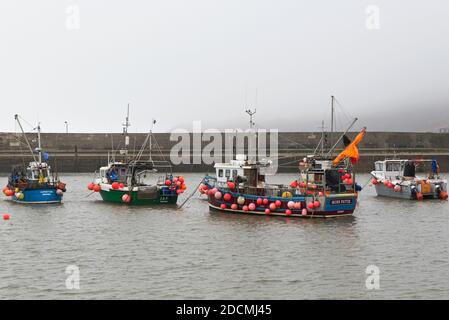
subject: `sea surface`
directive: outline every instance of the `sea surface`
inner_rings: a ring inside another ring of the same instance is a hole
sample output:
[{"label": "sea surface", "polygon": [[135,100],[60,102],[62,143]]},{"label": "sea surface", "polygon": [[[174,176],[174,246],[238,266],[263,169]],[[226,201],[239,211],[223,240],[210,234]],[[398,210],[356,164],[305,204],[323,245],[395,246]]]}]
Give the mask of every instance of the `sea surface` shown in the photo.
[{"label": "sea surface", "polygon": [[[332,219],[306,219],[209,213],[207,202],[196,194],[179,210],[175,207],[133,207],[103,203],[98,194],[90,194],[86,187],[91,180],[91,174],[61,176],[68,189],[62,205],[27,206],[12,203],[3,196],[0,201],[0,214],[7,213],[12,217],[9,221],[0,220],[0,299],[7,299],[394,299],[449,299],[449,202],[440,200],[419,202],[376,197],[374,187],[367,185],[360,194],[359,204],[353,217]],[[184,174],[189,189],[180,199],[179,204],[192,192],[202,178],[201,174]],[[282,174],[268,180],[289,183],[296,175]],[[358,182],[363,185],[369,180],[369,175],[359,175]],[[76,274],[79,269],[79,289],[72,289]],[[2,185],[6,185],[6,178],[1,178]]]}]

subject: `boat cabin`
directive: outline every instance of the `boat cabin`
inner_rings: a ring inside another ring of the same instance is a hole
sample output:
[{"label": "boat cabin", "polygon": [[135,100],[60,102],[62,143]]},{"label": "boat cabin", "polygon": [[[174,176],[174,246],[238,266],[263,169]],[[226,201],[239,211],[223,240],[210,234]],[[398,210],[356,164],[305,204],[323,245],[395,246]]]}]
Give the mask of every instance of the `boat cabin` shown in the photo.
[{"label": "boat cabin", "polygon": [[375,169],[373,173],[375,176],[384,179],[392,179],[413,178],[417,177],[417,175],[421,178],[431,178],[439,173],[439,167],[437,161],[433,159],[419,160],[397,160],[395,159],[391,160],[375,161]]}]

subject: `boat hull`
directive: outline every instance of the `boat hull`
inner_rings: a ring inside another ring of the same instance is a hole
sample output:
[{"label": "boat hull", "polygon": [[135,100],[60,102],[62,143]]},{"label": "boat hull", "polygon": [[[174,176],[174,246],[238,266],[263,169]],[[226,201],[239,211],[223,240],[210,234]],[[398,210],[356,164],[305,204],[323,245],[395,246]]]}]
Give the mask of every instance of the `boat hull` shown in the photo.
[{"label": "boat hull", "polygon": [[[347,216],[352,215],[356,207],[357,201],[357,194],[344,194],[323,196],[319,197],[305,196],[301,196],[290,198],[266,197],[271,204],[277,200],[281,201],[281,206],[267,213],[265,211],[270,205],[264,205],[256,206],[255,210],[243,210],[243,206],[247,206],[251,203],[255,203],[258,196],[234,193],[227,192],[233,196],[229,202],[222,199],[217,199],[212,195],[208,195],[208,199],[210,212],[222,212],[235,214],[259,215],[304,218],[329,218]],[[297,209],[290,209],[291,213],[287,215],[288,201],[301,202],[301,208]],[[245,197],[245,204],[238,205],[237,209],[232,209],[230,206],[235,203],[238,197]],[[318,200],[321,205],[313,209],[308,209],[308,203]],[[225,204],[226,208],[220,207]]]},{"label": "boat hull", "polygon": [[11,197],[13,202],[24,204],[57,204],[62,202],[62,195],[57,195],[57,189],[29,189],[27,190],[22,190],[23,195],[24,195],[22,199],[18,199],[15,195]]},{"label": "boat hull", "polygon": [[[159,205],[176,204],[178,196],[170,194],[163,194],[159,191],[155,198],[150,199],[144,198],[139,198],[138,191],[134,191],[128,192],[130,191],[114,190],[101,190],[100,194],[103,200],[103,201],[107,202],[123,204],[130,205]],[[125,203],[122,199],[123,195],[131,195],[131,202]]]}]

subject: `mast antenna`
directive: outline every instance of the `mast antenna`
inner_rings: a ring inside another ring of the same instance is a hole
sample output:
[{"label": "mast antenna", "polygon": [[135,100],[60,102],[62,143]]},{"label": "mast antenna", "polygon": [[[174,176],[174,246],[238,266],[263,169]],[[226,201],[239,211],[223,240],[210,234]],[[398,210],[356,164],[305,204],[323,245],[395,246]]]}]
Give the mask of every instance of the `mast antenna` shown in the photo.
[{"label": "mast antenna", "polygon": [[255,113],[256,115],[256,108],[254,108],[254,111],[252,111],[249,109],[246,110],[246,113],[250,116],[250,120],[249,123],[250,129],[254,129],[252,128],[255,126],[254,117]]}]

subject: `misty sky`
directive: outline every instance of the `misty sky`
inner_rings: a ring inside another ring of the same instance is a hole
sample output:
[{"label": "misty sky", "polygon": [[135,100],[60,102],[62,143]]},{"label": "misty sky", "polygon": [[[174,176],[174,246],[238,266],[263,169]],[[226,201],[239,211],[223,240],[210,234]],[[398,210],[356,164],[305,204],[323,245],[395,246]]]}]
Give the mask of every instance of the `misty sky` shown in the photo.
[{"label": "misty sky", "polygon": [[[32,123],[40,119],[44,132],[61,132],[65,130],[64,121],[68,120],[70,132],[120,132],[127,103],[131,102],[131,132],[148,131],[152,117],[158,120],[155,132],[179,128],[190,129],[192,120],[203,120],[203,127],[222,128],[247,127],[246,107],[257,105],[256,123],[260,127],[292,131],[318,130],[322,119],[329,120],[330,95],[334,94],[343,107],[337,117],[340,128],[355,116],[360,118],[355,130],[366,124],[369,130],[431,131],[449,125],[449,5],[448,0],[370,0],[318,0],[312,1],[290,0],[161,0],[157,1],[43,0],[1,0],[0,5],[0,100],[1,106],[0,131],[15,131],[13,116],[16,112]],[[369,14],[365,11],[369,5],[379,6],[379,29],[368,29],[366,25]],[[76,23],[79,8],[79,30]]]}]

